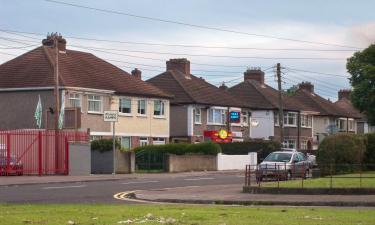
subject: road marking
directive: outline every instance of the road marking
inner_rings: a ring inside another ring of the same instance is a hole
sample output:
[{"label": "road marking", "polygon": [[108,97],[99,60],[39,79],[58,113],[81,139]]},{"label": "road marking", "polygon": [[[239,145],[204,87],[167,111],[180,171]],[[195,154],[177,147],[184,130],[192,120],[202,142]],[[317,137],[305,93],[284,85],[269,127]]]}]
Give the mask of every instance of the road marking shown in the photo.
[{"label": "road marking", "polygon": [[216,178],[208,177],[202,177],[200,178],[188,178],[183,180],[187,181],[191,181],[206,180],[212,180]]},{"label": "road marking", "polygon": [[124,192],[120,192],[113,195],[113,198],[118,199],[116,200],[128,201],[144,203],[158,204],[159,203],[155,202],[143,200],[131,198],[127,197],[131,194],[135,194],[136,190],[134,191]]},{"label": "road marking", "polygon": [[133,182],[126,182],[121,184],[140,184],[153,183],[157,183],[160,181],[137,181],[139,182],[135,181]]},{"label": "road marking", "polygon": [[86,185],[78,185],[74,186],[61,186],[55,187],[57,186],[53,187],[44,187],[41,189],[57,189],[72,188],[80,188],[88,186]]},{"label": "road marking", "polygon": [[236,175],[237,178],[244,178],[246,176],[242,175]]}]

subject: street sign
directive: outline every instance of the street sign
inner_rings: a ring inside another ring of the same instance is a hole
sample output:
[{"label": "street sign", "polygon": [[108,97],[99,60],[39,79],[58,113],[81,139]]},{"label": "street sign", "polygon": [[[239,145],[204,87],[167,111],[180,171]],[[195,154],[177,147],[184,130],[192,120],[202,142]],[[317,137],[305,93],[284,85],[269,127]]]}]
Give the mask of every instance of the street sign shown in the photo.
[{"label": "street sign", "polygon": [[104,111],[104,121],[107,122],[118,122],[118,111]]}]

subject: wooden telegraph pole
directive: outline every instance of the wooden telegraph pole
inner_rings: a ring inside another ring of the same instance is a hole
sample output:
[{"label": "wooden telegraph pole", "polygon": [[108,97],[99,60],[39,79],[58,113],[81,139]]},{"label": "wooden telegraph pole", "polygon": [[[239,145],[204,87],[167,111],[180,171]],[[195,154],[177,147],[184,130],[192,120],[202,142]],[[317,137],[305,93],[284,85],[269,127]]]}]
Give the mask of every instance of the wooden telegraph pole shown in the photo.
[{"label": "wooden telegraph pole", "polygon": [[59,161],[60,155],[59,148],[62,146],[59,146],[59,125],[58,127],[59,122],[60,106],[59,83],[59,56],[58,41],[58,37],[57,33],[55,33],[53,38],[54,40],[55,60],[54,74],[55,86],[54,90],[55,98],[55,112],[54,116],[55,120],[55,167],[56,173],[59,173],[60,168]]},{"label": "wooden telegraph pole", "polygon": [[283,107],[282,96],[281,71],[280,63],[277,63],[277,74],[278,90],[279,94],[278,98],[279,102],[279,119],[280,137],[280,142],[283,143],[284,139],[284,124],[283,117],[284,119],[283,112]]}]

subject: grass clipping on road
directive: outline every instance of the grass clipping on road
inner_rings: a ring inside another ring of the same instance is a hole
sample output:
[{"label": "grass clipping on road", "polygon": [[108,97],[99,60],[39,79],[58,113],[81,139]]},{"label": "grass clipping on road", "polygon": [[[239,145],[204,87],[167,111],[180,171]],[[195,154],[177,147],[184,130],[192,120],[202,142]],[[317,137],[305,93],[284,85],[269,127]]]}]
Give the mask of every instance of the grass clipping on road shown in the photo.
[{"label": "grass clipping on road", "polygon": [[0,224],[8,225],[19,224],[68,224],[72,225],[79,224],[157,224],[218,225],[235,225],[260,224],[264,225],[273,224],[289,224],[287,225],[302,224],[307,225],[312,224],[317,225],[336,224],[340,225],[349,224],[374,224],[375,218],[375,211],[370,209],[328,208],[300,208],[288,207],[284,208],[270,207],[210,206],[205,205],[197,206],[173,205],[150,205],[146,206],[134,205],[96,205],[92,204],[82,205],[43,205],[39,204],[33,205],[23,205],[6,204],[0,206]]}]

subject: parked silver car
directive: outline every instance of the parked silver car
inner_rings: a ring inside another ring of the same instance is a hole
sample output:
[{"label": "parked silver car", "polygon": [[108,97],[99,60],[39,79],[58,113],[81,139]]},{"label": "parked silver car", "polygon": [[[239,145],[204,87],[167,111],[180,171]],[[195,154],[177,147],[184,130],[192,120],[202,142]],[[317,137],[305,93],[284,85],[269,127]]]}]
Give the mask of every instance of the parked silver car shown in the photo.
[{"label": "parked silver car", "polygon": [[304,178],[309,176],[310,172],[310,163],[304,154],[300,152],[294,151],[278,151],[270,153],[264,160],[259,164],[256,173],[256,177],[259,182],[265,178],[280,179],[291,179],[294,177],[302,177]]}]

